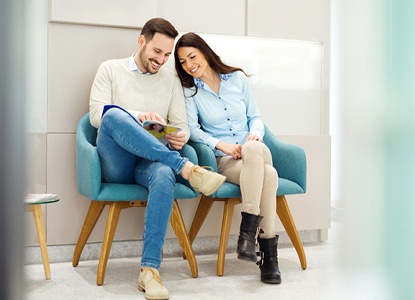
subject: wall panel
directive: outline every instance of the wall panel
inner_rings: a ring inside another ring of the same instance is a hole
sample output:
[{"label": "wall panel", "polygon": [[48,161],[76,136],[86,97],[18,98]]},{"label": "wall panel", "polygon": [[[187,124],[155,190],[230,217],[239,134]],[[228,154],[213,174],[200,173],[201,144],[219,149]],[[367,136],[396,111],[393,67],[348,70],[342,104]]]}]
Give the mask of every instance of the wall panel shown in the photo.
[{"label": "wall panel", "polygon": [[151,0],[120,0],[116,1],[102,0],[50,0],[50,11],[49,15],[50,21],[57,22],[65,22],[112,26],[131,27],[141,27],[149,19],[157,15],[157,1]]},{"label": "wall panel", "polygon": [[295,0],[291,1],[279,0],[248,0],[247,23],[247,35],[251,36],[266,37],[282,39],[313,41],[320,42],[322,46],[322,74],[321,99],[322,99],[320,111],[321,121],[321,134],[329,134],[329,97],[330,47],[330,0],[318,0],[314,1],[304,0]]},{"label": "wall panel", "polygon": [[251,36],[270,37],[285,39],[316,41],[328,41],[330,32],[330,0],[293,0],[289,1],[283,0],[248,0],[247,26],[247,35]]},{"label": "wall panel", "polygon": [[195,32],[231,35],[245,35],[246,19],[246,1],[236,0],[229,0],[225,1],[219,0],[212,0],[208,1],[202,0],[196,0],[192,1],[184,0],[178,0],[174,1],[166,0],[159,0],[159,6],[158,10],[159,16],[168,19],[180,31],[186,32],[191,31]]},{"label": "wall panel", "polygon": [[75,132],[77,123],[81,116],[89,110],[89,93],[95,75],[100,63],[105,60],[130,56],[137,48],[137,39],[140,31],[136,29],[120,29],[108,27],[87,26],[83,25],[55,24],[51,23],[49,27],[48,84],[48,124],[49,132]]}]

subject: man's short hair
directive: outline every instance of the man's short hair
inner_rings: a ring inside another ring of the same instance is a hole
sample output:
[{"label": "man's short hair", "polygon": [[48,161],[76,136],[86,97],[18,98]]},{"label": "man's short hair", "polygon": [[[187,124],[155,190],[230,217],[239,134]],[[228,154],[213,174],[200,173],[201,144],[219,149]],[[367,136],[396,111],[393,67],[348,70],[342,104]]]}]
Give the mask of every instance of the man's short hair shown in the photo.
[{"label": "man's short hair", "polygon": [[142,29],[141,34],[145,37],[146,41],[147,42],[151,41],[155,34],[156,33],[160,33],[165,35],[174,39],[178,36],[178,33],[174,26],[168,21],[162,18],[153,18],[146,22]]}]

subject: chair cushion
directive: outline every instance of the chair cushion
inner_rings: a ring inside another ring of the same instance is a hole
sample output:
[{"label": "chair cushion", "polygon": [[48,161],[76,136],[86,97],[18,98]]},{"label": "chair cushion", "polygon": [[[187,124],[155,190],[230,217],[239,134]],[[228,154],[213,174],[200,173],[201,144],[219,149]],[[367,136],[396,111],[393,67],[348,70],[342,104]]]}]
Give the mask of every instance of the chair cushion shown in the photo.
[{"label": "chair cushion", "polygon": [[[277,191],[276,196],[288,195],[293,194],[301,194],[305,192],[298,184],[292,181],[283,178],[279,178],[279,186]],[[211,196],[214,198],[240,198],[241,194],[239,186],[233,183],[225,182],[219,189],[216,193]]]},{"label": "chair cushion", "polygon": [[[102,183],[101,185],[101,189],[97,198],[92,200],[111,201],[133,201],[135,200],[146,201],[148,197],[148,189],[140,185],[130,184],[103,183]],[[176,183],[174,193],[174,198],[178,200],[181,199],[188,199],[197,197],[197,194],[193,190],[186,186],[180,183]]]}]

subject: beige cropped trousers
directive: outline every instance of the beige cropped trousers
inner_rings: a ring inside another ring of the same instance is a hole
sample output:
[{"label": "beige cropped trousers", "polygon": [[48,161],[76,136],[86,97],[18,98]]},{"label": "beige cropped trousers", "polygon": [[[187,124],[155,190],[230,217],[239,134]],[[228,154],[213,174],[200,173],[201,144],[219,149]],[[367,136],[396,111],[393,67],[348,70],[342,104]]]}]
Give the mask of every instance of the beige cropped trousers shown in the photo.
[{"label": "beige cropped trousers", "polygon": [[256,141],[247,141],[242,148],[242,158],[235,160],[232,156],[228,156],[217,157],[218,173],[225,175],[227,177],[226,181],[240,185],[243,207],[243,211],[251,214],[263,216],[260,226],[263,231],[261,238],[270,238],[275,237],[276,199],[276,193],[278,186],[278,174],[272,163],[272,157],[269,149],[264,143]]}]

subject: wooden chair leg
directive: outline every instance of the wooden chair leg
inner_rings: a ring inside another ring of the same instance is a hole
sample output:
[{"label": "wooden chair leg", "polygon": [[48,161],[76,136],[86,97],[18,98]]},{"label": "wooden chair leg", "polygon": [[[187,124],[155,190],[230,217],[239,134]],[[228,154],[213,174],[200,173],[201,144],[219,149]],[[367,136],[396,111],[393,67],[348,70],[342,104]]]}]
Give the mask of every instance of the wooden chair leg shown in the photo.
[{"label": "wooden chair leg", "polygon": [[99,261],[97,274],[97,278],[96,282],[99,286],[103,284],[105,275],[106,267],[111,248],[116,229],[120,215],[121,209],[125,208],[130,207],[130,202],[114,202],[110,204],[104,237],[102,244],[101,252]]},{"label": "wooden chair leg", "polygon": [[190,242],[188,237],[187,232],[182,216],[177,200],[174,200],[172,213],[170,219],[170,223],[174,231],[183,250],[184,254],[187,258],[191,271],[192,277],[197,278],[198,276],[198,268],[195,256]]},{"label": "wooden chair leg", "polygon": [[307,264],[305,252],[297,230],[293,219],[287,202],[285,196],[277,196],[277,213],[291,241],[295,248],[299,258],[302,269],[307,269]]},{"label": "wooden chair leg", "polygon": [[224,273],[224,268],[226,252],[227,247],[233,214],[235,205],[241,203],[241,198],[230,198],[225,200],[223,216],[222,222],[222,226],[220,239],[220,243],[218,252],[217,273],[218,276],[222,276]]},{"label": "wooden chair leg", "polygon": [[48,252],[47,248],[45,231],[44,226],[42,213],[42,209],[40,204],[34,204],[36,205],[31,205],[31,211],[35,221],[39,243],[43,264],[44,269],[45,277],[47,280],[51,279],[50,265],[49,263]]},{"label": "wooden chair leg", "polygon": [[214,200],[210,197],[203,195],[202,195],[197,209],[194,217],[188,234],[189,238],[190,244],[192,244],[197,235],[205,220],[214,202]]},{"label": "wooden chair leg", "polygon": [[99,201],[91,201],[85,220],[74,251],[72,263],[73,267],[75,267],[79,264],[79,260],[84,247],[102,212],[106,204],[105,202]]}]

